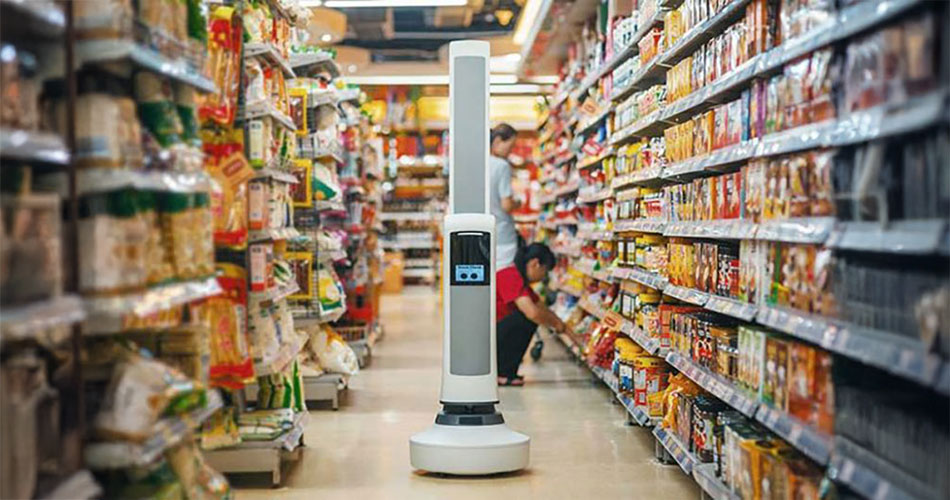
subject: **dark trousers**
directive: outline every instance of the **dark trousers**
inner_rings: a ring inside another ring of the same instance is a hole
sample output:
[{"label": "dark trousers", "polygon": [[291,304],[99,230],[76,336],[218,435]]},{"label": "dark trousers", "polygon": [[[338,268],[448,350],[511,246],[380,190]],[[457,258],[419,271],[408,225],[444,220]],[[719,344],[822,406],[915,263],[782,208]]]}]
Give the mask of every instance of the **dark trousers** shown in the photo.
[{"label": "dark trousers", "polygon": [[517,309],[497,323],[496,329],[497,347],[497,360],[498,368],[497,373],[499,377],[512,377],[516,376],[522,360],[528,348],[530,341],[536,330],[538,325],[527,318],[521,311]]}]

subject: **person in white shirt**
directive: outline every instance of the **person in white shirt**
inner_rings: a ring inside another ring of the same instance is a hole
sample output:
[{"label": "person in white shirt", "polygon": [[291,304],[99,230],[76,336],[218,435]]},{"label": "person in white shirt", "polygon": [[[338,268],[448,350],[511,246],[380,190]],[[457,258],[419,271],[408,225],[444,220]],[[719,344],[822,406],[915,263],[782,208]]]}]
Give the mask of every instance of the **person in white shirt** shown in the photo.
[{"label": "person in white shirt", "polygon": [[491,213],[495,216],[496,222],[495,238],[496,242],[496,268],[501,269],[514,263],[514,258],[519,245],[519,236],[516,230],[512,212],[519,207],[519,202],[514,199],[511,185],[512,175],[512,170],[507,158],[510,154],[516,139],[516,131],[510,124],[502,123],[492,129],[490,134],[491,144],[491,155],[489,160],[491,197],[490,202]]}]

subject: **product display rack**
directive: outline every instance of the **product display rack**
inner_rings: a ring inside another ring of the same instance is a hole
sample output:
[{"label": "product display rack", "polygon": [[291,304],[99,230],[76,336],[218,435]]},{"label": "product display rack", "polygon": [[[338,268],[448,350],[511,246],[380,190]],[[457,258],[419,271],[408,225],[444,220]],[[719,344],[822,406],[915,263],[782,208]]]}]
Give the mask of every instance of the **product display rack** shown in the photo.
[{"label": "product display rack", "polygon": [[447,194],[447,186],[442,157],[430,155],[420,157],[406,156],[396,158],[397,140],[394,136],[389,142],[390,154],[389,173],[394,171],[393,190],[388,196],[380,217],[386,230],[384,238],[379,241],[383,249],[401,257],[402,275],[403,282],[416,282],[436,284],[440,275],[439,232],[441,206]]},{"label": "product display rack", "polygon": [[[714,244],[726,249],[756,245],[793,252],[815,249],[831,256],[836,266],[885,266],[879,273],[903,272],[901,263],[915,259],[945,276],[948,221],[944,210],[902,217],[900,205],[890,215],[855,216],[838,200],[838,215],[819,214],[762,220],[740,215],[701,220],[680,219],[670,193],[685,183],[725,190],[726,176],[747,176],[747,164],[786,161],[835,148],[834,172],[847,168],[848,155],[886,146],[896,150],[901,140],[934,137],[946,152],[946,130],[950,122],[946,67],[928,67],[930,82],[910,95],[842,108],[851,95],[844,87],[830,99],[838,110],[832,117],[803,122],[731,144],[713,145],[706,152],[622,171],[617,166],[633,147],[672,138],[670,130],[705,113],[719,113],[731,100],[744,98],[757,83],[789,75],[790,68],[830,46],[835,67],[851,64],[851,52],[888,29],[888,34],[912,33],[941,40],[934,27],[948,12],[933,2],[906,0],[869,0],[840,3],[821,15],[825,22],[793,27],[799,31],[684,94],[671,95],[674,72],[710,44],[742,28],[752,10],[765,2],[735,0],[709,3],[709,10],[685,12],[701,2],[633,2],[633,16],[649,20],[625,36],[629,44],[621,46],[613,21],[631,14],[610,1],[590,22],[565,64],[559,85],[539,123],[542,209],[537,239],[548,243],[559,260],[549,289],[557,294],[554,309],[575,328],[575,335],[559,336],[616,393],[616,378],[606,376],[597,340],[612,330],[664,361],[670,373],[679,373],[716,401],[750,418],[786,446],[795,449],[838,487],[864,498],[937,498],[946,493],[944,484],[929,484],[892,450],[854,444],[869,423],[854,419],[851,400],[833,409],[836,430],[822,430],[789,409],[776,406],[676,349],[662,347],[657,334],[624,317],[614,331],[612,314],[625,314],[627,284],[636,283],[664,304],[693,307],[764,331],[795,348],[828,355],[836,367],[832,384],[844,394],[875,390],[850,379],[844,371],[863,369],[888,377],[919,401],[950,393],[950,370],[942,340],[900,332],[896,320],[859,315],[858,300],[881,300],[844,296],[846,274],[833,274],[839,315],[794,307],[769,296],[761,302],[672,280],[666,259],[660,266],[641,264],[640,249],[671,242]],[[655,427],[658,446],[696,480],[707,498],[744,498],[742,492],[732,490],[711,464],[705,464],[667,428]],[[626,100],[638,103],[659,87],[663,91],[655,106],[640,104],[639,115],[630,120]],[[634,423],[653,424],[627,396],[616,394]],[[639,43],[651,32],[666,36],[681,23],[687,27],[673,39]],[[944,39],[923,49],[924,59],[947,50]],[[586,54],[596,42],[601,45],[602,60],[593,62]],[[638,65],[627,63],[645,49],[654,51]],[[899,419],[932,418],[906,410]],[[747,184],[735,185],[747,204]],[[843,191],[837,199],[854,199],[859,194]],[[630,262],[618,256],[629,245]],[[633,262],[633,239],[637,240],[637,263]],[[609,32],[587,39],[606,25]],[[949,457],[928,455],[946,465]],[[654,216],[646,202],[661,207]],[[870,323],[891,321],[892,329]],[[638,318],[644,314],[638,305],[631,306]]]}]

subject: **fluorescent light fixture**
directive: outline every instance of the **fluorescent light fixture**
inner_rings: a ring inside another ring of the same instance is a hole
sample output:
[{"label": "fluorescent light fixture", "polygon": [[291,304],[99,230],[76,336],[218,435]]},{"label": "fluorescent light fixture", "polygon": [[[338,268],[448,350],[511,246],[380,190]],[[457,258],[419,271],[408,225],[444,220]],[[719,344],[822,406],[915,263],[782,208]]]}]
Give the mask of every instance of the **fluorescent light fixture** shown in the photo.
[{"label": "fluorescent light fixture", "polygon": [[430,7],[453,6],[465,6],[468,0],[323,0],[324,6],[331,8],[372,8],[405,7]]},{"label": "fluorescent light fixture", "polygon": [[541,93],[542,89],[541,85],[531,84],[514,84],[510,85],[490,85],[490,94],[537,94]]},{"label": "fluorescent light fixture", "polygon": [[[449,75],[443,75],[354,75],[347,78],[349,83],[360,85],[449,85]],[[495,84],[512,84],[517,83],[517,75],[503,74],[505,75],[490,75],[490,83]]]},{"label": "fluorescent light fixture", "polygon": [[522,45],[525,43],[534,25],[543,22],[543,19],[538,16],[543,0],[527,0],[522,9],[517,23],[513,37],[514,44]]}]

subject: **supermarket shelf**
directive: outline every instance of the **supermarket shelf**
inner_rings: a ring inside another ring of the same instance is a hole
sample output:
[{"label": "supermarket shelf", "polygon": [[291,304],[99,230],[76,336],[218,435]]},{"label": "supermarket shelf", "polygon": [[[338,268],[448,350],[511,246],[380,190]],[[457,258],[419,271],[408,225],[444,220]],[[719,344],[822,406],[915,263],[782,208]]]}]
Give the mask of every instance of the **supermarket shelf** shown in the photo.
[{"label": "supermarket shelf", "polygon": [[663,234],[667,236],[698,238],[729,239],[753,239],[759,226],[746,220],[733,219],[731,220],[723,220],[679,222],[671,222],[666,224]]},{"label": "supermarket shelf", "polygon": [[765,53],[753,57],[711,83],[677,100],[667,104],[659,120],[670,121],[685,118],[706,108],[712,102],[724,102],[727,96],[738,94],[748,83],[756,73],[759,62],[766,57]]},{"label": "supermarket shelf", "polygon": [[696,177],[724,170],[725,167],[740,163],[753,157],[759,144],[757,140],[752,140],[729,146],[667,166],[661,175],[665,180],[680,182]]},{"label": "supermarket shelf", "polygon": [[433,258],[409,258],[403,260],[404,265],[408,268],[415,267],[432,267],[434,262]]},{"label": "supermarket shelf", "polygon": [[382,212],[379,216],[380,220],[387,221],[423,221],[428,222],[436,220],[438,214],[423,212]]},{"label": "supermarket shelf", "polygon": [[128,60],[137,66],[193,87],[204,92],[212,93],[216,91],[216,86],[214,82],[189,66],[184,59],[176,59],[167,57],[151,49],[137,44],[131,40],[113,39],[97,39],[76,41],[75,55],[80,64],[103,63],[124,60]]},{"label": "supermarket shelf", "polygon": [[748,417],[753,417],[758,411],[759,403],[733,384],[704,368],[677,352],[670,352],[666,357],[667,362],[700,386]]},{"label": "supermarket shelf", "polygon": [[114,296],[92,297],[84,297],[83,301],[88,314],[87,325],[94,324],[98,320],[128,314],[143,316],[205,298],[220,294],[222,291],[215,276],[208,278],[156,286],[141,292],[134,292]]},{"label": "supermarket shelf", "polygon": [[838,222],[836,229],[828,240],[827,245],[836,249],[886,253],[921,255],[937,253],[947,234],[947,221],[940,219],[916,220],[893,221],[886,225],[876,222]]},{"label": "supermarket shelf", "polygon": [[750,0],[733,0],[729,5],[700,23],[694,26],[686,33],[672,46],[666,50],[659,56],[662,65],[669,67],[673,66],[691,54],[704,43],[718,34],[745,14],[745,8]]},{"label": "supermarket shelf", "polygon": [[704,306],[709,299],[710,295],[711,294],[690,288],[669,284],[667,284],[662,291],[664,295],[667,295],[692,304],[700,306]]},{"label": "supermarket shelf", "polygon": [[653,434],[657,440],[668,452],[687,475],[692,475],[693,466],[700,463],[693,454],[689,452],[689,448],[683,445],[673,433],[661,426],[656,426],[653,431]]},{"label": "supermarket shelf", "polygon": [[262,168],[256,170],[254,179],[271,179],[290,184],[296,184],[299,182],[298,178],[289,172],[272,168]]},{"label": "supermarket shelf", "polygon": [[435,279],[435,270],[431,267],[427,269],[417,268],[408,268],[403,270],[402,275],[405,278],[426,278]]},{"label": "supermarket shelf", "polygon": [[289,286],[275,287],[263,292],[251,292],[251,296],[254,300],[264,302],[277,302],[281,300],[297,293],[300,291],[299,285],[294,280]]},{"label": "supermarket shelf", "polygon": [[621,187],[633,185],[653,183],[661,180],[662,169],[657,166],[635,172],[614,177],[611,183],[611,187],[615,190]]},{"label": "supermarket shelf", "polygon": [[272,65],[278,66],[287,78],[295,78],[296,76],[288,60],[281,54],[279,50],[274,44],[266,42],[253,42],[244,44],[244,58],[261,57]]},{"label": "supermarket shelf", "polygon": [[266,241],[272,241],[293,239],[298,237],[301,235],[295,227],[285,227],[283,228],[272,228],[261,230],[250,231],[248,234],[248,241],[251,243]]},{"label": "supermarket shelf", "polygon": [[783,308],[760,306],[756,318],[757,322],[811,343],[819,345],[825,349],[928,386],[937,384],[942,360],[936,355],[928,352],[920,341],[891,333],[879,331]]},{"label": "supermarket shelf", "polygon": [[811,244],[819,244],[824,242],[830,235],[835,225],[835,217],[809,217],[784,220],[761,221],[755,234],[755,239],[761,240]]},{"label": "supermarket shelf", "polygon": [[610,144],[615,145],[627,142],[643,137],[652,137],[663,134],[663,129],[667,124],[659,119],[664,109],[661,107],[632,123],[614,133],[610,139]]},{"label": "supermarket shelf", "polygon": [[640,67],[632,77],[629,84],[622,88],[615,90],[611,97],[611,101],[618,101],[627,97],[635,91],[645,89],[657,82],[664,77],[667,69],[660,64],[661,54],[659,54],[650,61]]},{"label": "supermarket shelf", "polygon": [[10,16],[18,26],[16,31],[21,31],[34,37],[38,36],[49,39],[61,37],[65,31],[66,22],[64,10],[54,2],[49,0],[1,0],[0,5],[4,16]]},{"label": "supermarket shelf", "polygon": [[756,414],[756,418],[759,422],[820,465],[824,466],[828,463],[832,446],[832,440],[831,436],[824,434],[796,418],[781,411],[774,409],[763,403]]},{"label": "supermarket shelf", "polygon": [[610,231],[596,229],[595,227],[584,227],[579,225],[577,233],[574,235],[579,239],[595,241],[613,241],[614,237],[613,233]]},{"label": "supermarket shelf", "polygon": [[49,329],[79,322],[86,318],[86,314],[82,300],[77,296],[71,294],[51,299],[19,306],[5,306],[0,317],[0,339],[5,342],[21,340],[32,338]]},{"label": "supermarket shelf", "polygon": [[618,400],[630,416],[632,420],[642,427],[653,427],[659,423],[661,419],[656,417],[651,417],[640,407],[635,406],[633,401],[630,398],[615,391]]},{"label": "supermarket shelf", "polygon": [[296,327],[305,327],[334,322],[340,319],[345,313],[347,307],[341,307],[324,315],[316,314],[312,314],[305,312],[302,313],[299,309],[292,309],[292,313]]},{"label": "supermarket shelf", "polygon": [[631,267],[627,268],[621,267],[614,267],[611,271],[615,278],[622,279],[632,280],[652,288],[662,291],[668,286],[668,280],[660,275],[646,270],[639,267]]},{"label": "supermarket shelf", "polygon": [[[85,168],[77,171],[76,186],[78,195],[87,195],[127,189],[134,189],[144,191],[154,191],[184,193],[206,192],[211,188],[212,180],[210,176],[203,172],[190,173],[100,168]],[[70,195],[67,172],[58,172],[42,176],[38,181],[45,189],[55,191],[64,198]]]},{"label": "supermarket shelf", "polygon": [[586,312],[594,316],[599,319],[603,319],[606,313],[606,311],[600,306],[592,303],[587,300],[586,297],[582,297],[579,303],[580,307]]},{"label": "supermarket shelf", "polygon": [[299,73],[303,76],[307,76],[316,71],[325,70],[330,73],[333,78],[337,78],[341,76],[340,68],[329,53],[321,52],[316,53],[292,53],[290,57],[290,65],[294,68],[295,72]]},{"label": "supermarket shelf", "polygon": [[[69,163],[70,155],[63,138],[56,134],[50,132],[32,131],[0,127],[0,157],[26,161],[33,161],[54,164],[65,165]],[[2,5],[9,3],[13,5],[28,5],[32,2],[12,2],[5,0]]]},{"label": "supermarket shelf", "polygon": [[380,243],[383,249],[434,249],[438,248],[438,244],[435,242],[401,242],[381,241]]},{"label": "supermarket shelf", "polygon": [[296,125],[292,119],[281,111],[276,108],[272,102],[268,101],[260,101],[246,105],[244,118],[248,120],[265,117],[271,118],[289,131],[296,131]]},{"label": "supermarket shelf", "polygon": [[648,335],[640,328],[635,325],[632,321],[625,319],[621,325],[621,331],[633,340],[652,355],[666,357],[668,349],[661,347],[659,339],[653,338]]},{"label": "supermarket shelf", "polygon": [[740,496],[729,489],[716,475],[715,468],[715,464],[709,463],[696,463],[693,467],[693,476],[696,481],[707,497],[713,500],[740,500]]},{"label": "supermarket shelf", "polygon": [[204,407],[185,414],[167,417],[160,420],[152,427],[152,435],[143,442],[137,443],[126,441],[110,441],[89,443],[85,446],[84,453],[86,465],[96,470],[125,468],[135,466],[145,466],[151,463],[167,450],[192,434],[193,430],[223,406],[223,401],[217,390],[211,389],[207,391],[207,401]]},{"label": "supermarket shelf", "polygon": [[637,220],[624,220],[614,221],[613,230],[614,233],[630,231],[653,233],[664,233],[667,223],[663,221],[639,219]]},{"label": "supermarket shelf", "polygon": [[596,156],[590,156],[584,155],[583,159],[577,164],[577,169],[584,169],[593,167],[599,165],[605,159],[615,154],[615,150],[611,147],[609,147]]},{"label": "supermarket shelf", "polygon": [[662,23],[664,10],[657,8],[653,17],[641,26],[631,39],[631,45],[617,53],[610,59],[604,62],[598,70],[584,78],[578,88],[577,93],[581,95],[598,81],[616,68],[622,63],[634,55],[638,54],[638,43],[653,27]]},{"label": "supermarket shelf", "polygon": [[100,498],[102,494],[102,490],[89,470],[81,469],[64,479],[51,491],[40,497],[40,500],[90,500]]},{"label": "supermarket shelf", "polygon": [[577,202],[590,204],[597,203],[613,197],[613,191],[609,186],[593,192],[583,192],[578,195]]},{"label": "supermarket shelf", "polygon": [[580,135],[586,134],[591,131],[596,130],[597,128],[613,111],[610,106],[606,106],[604,110],[596,115],[579,124],[577,128],[577,134]]},{"label": "supermarket shelf", "polygon": [[756,305],[729,298],[719,296],[710,293],[708,300],[704,306],[706,309],[746,321],[748,322],[753,320],[759,310]]},{"label": "supermarket shelf", "polygon": [[282,342],[277,352],[269,359],[254,360],[254,368],[255,376],[264,376],[272,374],[278,374],[284,372],[297,357],[298,354],[307,342],[309,337],[305,335],[293,335],[295,337],[286,342]]},{"label": "supermarket shelf", "polygon": [[203,451],[204,456],[210,466],[221,473],[241,473],[270,472],[272,476],[272,485],[279,485],[281,481],[281,462],[283,458],[293,458],[286,454],[293,451],[303,444],[304,431],[309,420],[309,412],[297,412],[292,428],[274,440],[268,441],[245,441],[235,446],[221,449]]},{"label": "supermarket shelf", "polygon": [[834,438],[834,450],[829,467],[829,476],[832,480],[845,485],[863,497],[876,500],[909,500],[942,498],[939,492],[902,471],[849,439],[838,436]]}]

